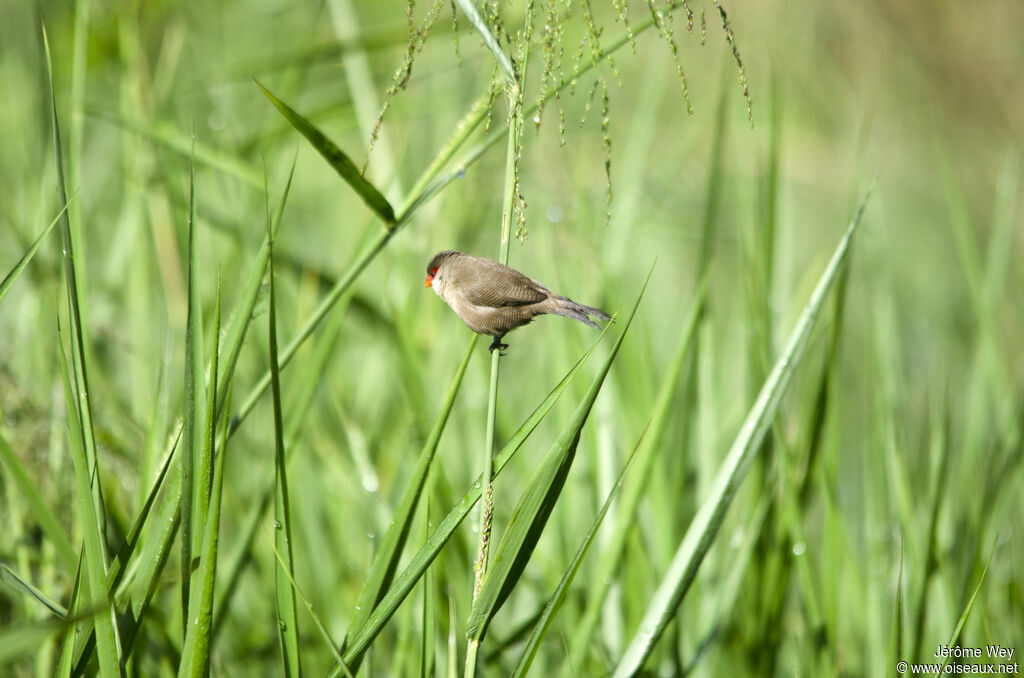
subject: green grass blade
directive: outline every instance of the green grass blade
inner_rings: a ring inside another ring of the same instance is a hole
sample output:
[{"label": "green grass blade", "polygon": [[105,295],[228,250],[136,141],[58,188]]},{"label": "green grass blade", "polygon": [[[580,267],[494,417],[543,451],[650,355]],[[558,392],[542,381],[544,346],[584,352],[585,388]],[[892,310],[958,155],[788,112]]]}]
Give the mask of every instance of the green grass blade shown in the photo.
[{"label": "green grass blade", "polygon": [[[388,621],[394,614],[442,548],[452,536],[459,525],[471,511],[482,494],[482,484],[479,476],[472,487],[465,493],[435,530],[428,541],[415,555],[407,566],[395,579],[393,584],[363,627],[350,633],[352,640],[344,655],[345,663],[350,666],[358,662]],[[496,478],[565,391],[571,381],[604,336],[603,333],[569,370],[550,393],[519,428],[495,459],[494,474]],[[335,676],[341,674],[337,667],[330,675]]]},{"label": "green grass blade", "polygon": [[[64,633],[61,650],[55,675],[59,678],[67,678],[71,676],[75,658],[75,641],[77,633],[78,625],[74,624],[67,627]],[[81,603],[82,576],[84,563],[84,551],[79,558],[70,598],[69,609],[76,609]]]},{"label": "green grass blade", "polygon": [[[0,302],[5,297],[14,283],[31,260],[43,242],[64,215],[70,204],[70,202],[64,205],[58,214],[54,219],[37,237],[29,248],[0,283]],[[71,196],[70,200],[74,200],[77,194]]]},{"label": "green grass blade", "polygon": [[[272,221],[271,232],[264,240],[244,286],[242,296],[236,309],[224,341],[223,351],[227,357],[222,363],[221,373],[217,386],[223,403],[225,396],[228,392],[227,385],[233,376],[245,337],[247,333],[259,295],[268,263],[270,243],[277,236],[292,185],[297,159],[297,151],[293,158],[287,181]],[[218,404],[219,415],[224,405]]]},{"label": "green grass blade", "polygon": [[[322,638],[337,662],[342,663],[343,659],[337,649],[337,645],[331,638],[329,633],[317,614],[315,612],[311,603],[298,586],[294,579],[289,577],[289,583],[298,599],[302,601]],[[273,549],[276,561],[283,572],[287,575],[288,571],[284,566],[284,562],[281,555],[273,544],[269,545]],[[352,678],[353,675],[346,665],[341,664],[341,668],[346,678]]]},{"label": "green grass blade", "polygon": [[114,605],[107,601],[106,574],[101,544],[102,536],[90,486],[91,477],[85,455],[83,426],[75,410],[70,374],[66,357],[61,349],[62,372],[67,406],[72,458],[77,489],[76,503],[85,542],[85,570],[84,587],[88,592],[84,599],[84,607],[88,609],[95,608],[100,610],[94,618],[96,648],[101,676],[108,678],[121,676],[117,633],[114,624]]},{"label": "green grass blade", "polygon": [[199,294],[199,251],[198,236],[195,226],[195,166],[193,161],[190,166],[187,269],[188,273],[188,306],[186,323],[184,373],[184,419],[180,460],[182,473],[181,520],[181,576],[182,638],[186,637],[188,628],[191,576],[192,578],[194,541],[193,532],[197,516],[194,504],[196,492],[195,468],[202,445],[201,423],[203,419],[203,387],[202,309]]},{"label": "green grass blade", "polygon": [[507,83],[511,87],[517,84],[517,78],[511,62],[477,10],[472,0],[457,0],[459,6],[466,15],[470,22],[494,57]]},{"label": "green grass blade", "polygon": [[413,521],[416,507],[426,481],[441,436],[445,428],[449,415],[477,341],[478,335],[474,334],[452,381],[434,425],[423,447],[406,489],[375,555],[357,602],[355,615],[349,628],[351,632],[362,628],[392,582],[396,570]]},{"label": "green grass blade", "polygon": [[[125,622],[125,645],[129,648],[140,626],[142,616],[155,592],[158,578],[166,563],[172,541],[178,529],[181,505],[182,479],[179,464],[178,472],[171,475],[165,496],[152,520],[151,528],[138,560],[140,564],[130,583],[131,609],[135,619]],[[220,377],[217,386],[222,410],[226,401],[226,396],[258,297],[269,254],[266,238],[254,264],[220,352],[227,359],[218,361]],[[137,521],[133,533],[137,536],[148,513],[180,442],[182,426],[179,421],[178,436],[170,446],[163,468]],[[295,164],[293,159],[291,172],[273,221],[272,233],[276,234],[290,190]],[[228,437],[225,432],[218,447],[222,450]],[[133,549],[135,540],[128,540]],[[127,555],[121,562],[127,562]]]},{"label": "green grass blade", "polygon": [[[513,678],[525,678],[539,649],[549,630],[554,617],[560,608],[591,545],[614,499],[619,493],[628,472],[636,458],[644,440],[644,434],[625,462],[616,482],[609,492],[593,523],[555,590],[545,606],[531,634],[512,674]],[[644,428],[646,433],[650,428]]]},{"label": "green grass blade", "polygon": [[569,645],[569,660],[565,667],[565,672],[572,666],[582,666],[583,659],[591,645],[591,638],[600,620],[604,602],[615,579],[615,574],[625,553],[629,535],[635,527],[636,516],[641,502],[647,491],[649,477],[653,470],[665,431],[670,421],[671,407],[680,377],[694,350],[696,333],[706,306],[707,286],[705,281],[698,289],[695,302],[686,321],[682,337],[657,394],[648,429],[637,455],[637,470],[624,491],[616,516],[614,529],[601,554],[582,618],[575,626]]},{"label": "green grass blade", "polygon": [[271,243],[268,267],[269,273],[269,352],[275,440],[275,548],[280,557],[275,566],[277,627],[282,656],[284,676],[301,676],[297,617],[295,595],[291,583],[293,575],[292,532],[285,458],[284,433],[282,414],[276,331],[276,307],[273,254],[273,244]]},{"label": "green grass blade", "polygon": [[301,133],[335,170],[356,192],[363,200],[382,220],[390,231],[396,226],[395,210],[381,192],[361,175],[359,170],[349,157],[308,120],[299,114],[278,98],[257,81],[256,83],[267,97],[295,129]]},{"label": "green grass blade", "polygon": [[785,349],[770,373],[718,473],[710,491],[690,525],[636,632],[619,661],[613,676],[620,678],[638,675],[692,583],[703,560],[714,541],[731,502],[772,421],[796,367],[801,362],[813,328],[829,291],[847,256],[851,241],[866,205],[865,199],[838,246],[791,335]]},{"label": "green grass blade", "polygon": [[[955,647],[965,624],[973,608],[973,606],[984,582],[995,553],[997,540],[993,545],[990,555],[975,587],[960,615],[950,638],[947,644],[948,647]],[[950,660],[950,654],[947,654],[943,662],[940,673],[943,673]]]},{"label": "green grass blade", "polygon": [[896,593],[892,618],[892,626],[890,634],[890,641],[888,665],[893,666],[904,657],[904,636],[903,632],[904,620],[903,610],[904,602],[903,568],[904,564],[904,549],[901,539],[899,564],[896,585]]},{"label": "green grass blade", "polygon": [[[103,609],[94,619],[97,651],[101,675],[107,678],[121,675],[119,660],[119,642],[114,621],[114,607],[108,601],[106,582],[106,549],[104,533],[105,522],[95,446],[82,323],[76,278],[70,219],[67,210],[62,210],[60,218],[63,247],[63,260],[69,312],[75,388],[72,388],[72,377],[63,348],[63,340],[59,342],[71,445],[71,453],[77,490],[76,504],[85,539],[85,588],[88,592],[85,598],[87,606]],[[68,203],[65,186],[60,129],[55,99],[50,45],[44,25],[42,31],[49,89],[50,108],[56,170],[58,204],[64,208]]]},{"label": "green grass blade", "polygon": [[[221,314],[221,286],[218,278],[215,318],[215,344],[212,355],[205,416],[201,469],[210,466],[209,487],[203,479],[200,483],[200,512],[196,525],[203,528],[201,538],[197,543],[200,550],[196,580],[198,587],[192,589],[188,609],[190,617],[186,626],[186,634],[179,666],[179,676],[201,677],[209,675],[212,628],[213,599],[219,538],[221,500],[225,452],[222,448],[214,459],[214,454],[217,390],[217,372],[219,349],[216,340],[220,337]],[[200,479],[205,474],[201,470]]]},{"label": "green grass blade", "polygon": [[496,549],[491,563],[469,616],[467,632],[471,642],[482,640],[489,624],[517,583],[546,525],[552,510],[562,490],[573,461],[582,430],[604,381],[629,329],[650,278],[650,272],[618,338],[583,399],[577,407],[569,423],[553,444],[545,458],[534,474],[512,515],[509,524]]},{"label": "green grass blade", "polygon": [[18,457],[10,447],[1,430],[0,433],[0,467],[5,468],[5,477],[20,490],[36,520],[54,547],[68,574],[76,568],[79,557],[53,512],[42,495],[37,484],[31,479]]},{"label": "green grass blade", "polygon": [[59,617],[67,617],[67,610],[59,603],[53,600],[43,592],[20,576],[5,563],[0,562],[0,581],[15,590],[27,596],[46,608],[53,614]]}]

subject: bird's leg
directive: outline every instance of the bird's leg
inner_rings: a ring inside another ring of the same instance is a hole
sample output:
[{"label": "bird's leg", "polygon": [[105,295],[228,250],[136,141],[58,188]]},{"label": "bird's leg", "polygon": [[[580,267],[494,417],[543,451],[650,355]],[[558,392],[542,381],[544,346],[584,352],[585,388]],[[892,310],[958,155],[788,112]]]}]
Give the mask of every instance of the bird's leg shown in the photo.
[{"label": "bird's leg", "polygon": [[500,355],[504,356],[506,354],[501,352],[508,348],[508,344],[501,343],[502,336],[495,336],[492,342],[488,348],[489,351],[492,352],[497,349]]}]

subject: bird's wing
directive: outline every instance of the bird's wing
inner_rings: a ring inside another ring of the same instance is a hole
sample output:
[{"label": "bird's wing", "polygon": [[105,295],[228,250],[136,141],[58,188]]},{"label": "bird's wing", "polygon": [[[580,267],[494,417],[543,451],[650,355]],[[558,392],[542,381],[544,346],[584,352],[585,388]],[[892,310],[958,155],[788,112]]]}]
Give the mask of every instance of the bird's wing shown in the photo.
[{"label": "bird's wing", "polygon": [[471,278],[460,281],[460,291],[464,300],[477,306],[494,308],[530,305],[543,301],[550,296],[550,292],[542,285],[511,268],[489,260],[482,260],[488,263],[479,267],[476,275]]}]

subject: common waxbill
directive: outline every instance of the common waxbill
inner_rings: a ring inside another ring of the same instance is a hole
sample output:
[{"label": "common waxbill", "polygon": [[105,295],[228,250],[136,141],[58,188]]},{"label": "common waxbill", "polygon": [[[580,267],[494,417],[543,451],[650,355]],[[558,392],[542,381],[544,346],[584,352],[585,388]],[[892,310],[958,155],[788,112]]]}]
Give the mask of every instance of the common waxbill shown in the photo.
[{"label": "common waxbill", "polygon": [[598,329],[602,328],[591,316],[606,322],[611,317],[599,309],[579,304],[566,297],[554,294],[544,286],[512,268],[495,261],[465,254],[457,251],[442,251],[434,256],[427,267],[426,287],[431,287],[458,315],[472,331],[494,337],[489,350],[508,348],[501,340],[505,334],[531,321],[536,315],[555,314],[567,317]]}]

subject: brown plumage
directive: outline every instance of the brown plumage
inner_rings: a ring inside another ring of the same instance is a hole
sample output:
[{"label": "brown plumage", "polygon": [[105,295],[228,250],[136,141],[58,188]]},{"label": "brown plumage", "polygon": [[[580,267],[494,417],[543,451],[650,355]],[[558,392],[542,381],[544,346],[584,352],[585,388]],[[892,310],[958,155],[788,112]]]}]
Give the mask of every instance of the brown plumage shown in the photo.
[{"label": "brown plumage", "polygon": [[591,317],[606,321],[611,317],[599,309],[579,304],[566,297],[554,294],[544,286],[512,268],[495,261],[469,255],[456,251],[443,251],[434,256],[427,268],[426,286],[431,287],[457,314],[468,327],[475,332],[495,337],[488,350],[508,348],[500,341],[506,333],[528,323],[537,315],[546,314],[562,315],[598,329],[603,328]]}]

